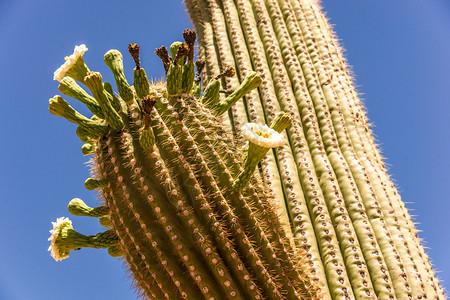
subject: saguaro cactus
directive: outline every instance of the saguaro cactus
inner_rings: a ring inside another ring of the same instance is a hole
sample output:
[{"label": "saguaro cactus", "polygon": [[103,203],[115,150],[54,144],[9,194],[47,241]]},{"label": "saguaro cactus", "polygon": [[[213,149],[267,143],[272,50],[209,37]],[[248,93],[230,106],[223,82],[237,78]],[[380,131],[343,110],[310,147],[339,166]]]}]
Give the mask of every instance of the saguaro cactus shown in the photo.
[{"label": "saguaro cactus", "polygon": [[[84,45],[76,47],[74,52],[55,73],[61,93],[84,103],[94,115],[90,118],[81,115],[59,95],[50,99],[50,112],[79,125],[76,134],[84,143],[82,153],[91,156],[93,177],[85,180],[87,190],[97,190],[103,200],[101,206],[92,208],[76,197],[67,208],[72,215],[97,217],[106,230],[95,235],[83,235],[75,231],[69,218],[58,218],[51,231],[51,255],[58,261],[67,258],[71,251],[84,247],[107,248],[110,255],[124,257],[142,296],[155,299],[441,299],[445,297],[417,235],[416,229],[387,172],[375,143],[363,108],[357,96],[343,56],[328,24],[314,0],[184,0],[199,34],[199,59],[194,63],[195,32],[187,29],[183,34],[184,40],[156,50],[163,63],[167,82],[150,83],[139,59],[139,45],[129,44],[129,51],[136,65],[132,87],[123,72],[123,57],[118,50],[108,51],[103,59],[114,75],[118,96],[99,73],[90,71],[82,57],[87,49]],[[85,85],[91,93],[86,92],[77,82]],[[207,76],[201,76],[205,67]]]},{"label": "saguaro cactus", "polygon": [[373,138],[365,113],[356,93],[344,58],[332,31],[315,0],[185,0],[188,10],[199,33],[200,57],[206,61],[208,74],[217,73],[220,66],[227,65],[236,68],[236,76],[222,79],[223,86],[231,90],[251,71],[256,70],[263,78],[260,88],[247,94],[242,101],[235,104],[229,114],[229,122],[237,133],[245,122],[269,122],[274,119],[277,111],[282,110],[289,112],[293,122],[286,132],[290,147],[277,148],[264,159],[260,170],[274,197],[284,206],[290,221],[297,246],[304,250],[309,264],[314,267],[316,279],[323,287],[323,293],[327,299],[444,299],[444,295],[426,254],[420,243],[414,224],[389,177]]},{"label": "saguaro cactus", "polygon": [[[247,124],[243,134],[249,141],[248,149],[242,154],[243,138],[232,140],[220,123],[220,117],[241,97],[261,84],[261,76],[251,71],[238,87],[224,99],[220,99],[220,78],[235,75],[234,70],[228,67],[211,79],[200,98],[202,61],[198,62],[195,75],[194,52],[195,31],[187,29],[184,33],[185,43],[177,42],[170,47],[171,57],[166,47],[157,48],[156,52],[161,58],[166,71],[167,83],[149,83],[144,69],[140,66],[138,45],[130,43],[129,50],[136,64],[133,86],[129,85],[124,75],[122,54],[116,50],[109,50],[103,58],[114,75],[120,98],[116,97],[110,84],[103,82],[101,73],[89,71],[82,57],[87,48],[83,45],[75,48],[75,52],[55,74],[61,92],[85,103],[95,116],[88,118],[78,113],[60,95],[50,99],[50,112],[79,125],[77,135],[86,144],[81,148],[84,154],[93,156],[92,165],[93,177],[86,180],[85,185],[88,190],[97,189],[103,198],[102,206],[91,208],[78,198],[71,200],[67,208],[72,215],[96,217],[108,230],[93,236],[86,236],[76,232],[68,218],[58,218],[51,231],[51,255],[58,261],[67,258],[72,250],[84,247],[107,248],[111,256],[124,256],[142,295],[155,299],[264,299],[309,299],[316,296],[316,287],[309,274],[313,270],[303,263],[303,256],[294,247],[279,220],[274,207],[275,200],[266,192],[265,183],[261,177],[253,176],[257,164],[272,147],[283,147],[286,141],[282,133],[292,123],[288,114],[280,112],[269,126],[251,123]],[[77,84],[76,80],[87,86],[93,97]]]}]

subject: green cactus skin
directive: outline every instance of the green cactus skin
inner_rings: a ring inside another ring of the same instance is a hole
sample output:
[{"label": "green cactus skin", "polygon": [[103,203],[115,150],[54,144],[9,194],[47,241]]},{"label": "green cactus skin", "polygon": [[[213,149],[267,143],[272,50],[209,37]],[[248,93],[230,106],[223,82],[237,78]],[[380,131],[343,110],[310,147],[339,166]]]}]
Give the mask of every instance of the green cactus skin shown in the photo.
[{"label": "green cactus skin", "polygon": [[[304,264],[303,251],[294,246],[289,229],[278,216],[274,197],[265,191],[267,184],[255,169],[258,162],[272,146],[250,146],[245,156],[241,150],[245,139],[230,136],[222,125],[223,115],[244,95],[255,90],[263,82],[256,72],[250,72],[229,96],[220,99],[220,78],[235,75],[231,68],[216,74],[212,81],[218,86],[216,100],[203,103],[199,93],[202,62],[196,76],[194,71],[193,52],[195,33],[191,30],[185,35],[186,43],[174,43],[171,48],[172,58],[162,57],[167,74],[167,83],[144,84],[149,81],[139,61],[137,44],[129,47],[136,65],[134,83],[140,86],[129,87],[124,74],[121,54],[116,50],[107,51],[105,61],[116,77],[120,98],[115,96],[111,86],[102,82],[102,76],[97,72],[85,72],[83,82],[91,90],[92,97],[77,84],[75,98],[87,99],[86,106],[95,107],[96,116],[89,119],[76,112],[62,97],[56,96],[50,100],[50,111],[79,125],[76,133],[84,143],[82,149],[83,155],[92,155],[92,178],[86,179],[85,186],[88,190],[97,190],[103,200],[102,206],[91,208],[78,198],[71,200],[67,209],[73,215],[99,218],[100,224],[109,229],[104,233],[86,237],[74,231],[66,219],[58,219],[52,232],[52,256],[60,260],[68,257],[70,251],[82,247],[107,248],[112,257],[124,257],[142,296],[155,299],[311,299],[320,297],[309,265]],[[280,111],[271,126],[280,136],[290,124],[290,116]],[[75,86],[70,78],[62,80]],[[239,189],[233,186],[233,182],[239,182]],[[243,161],[254,161],[251,166]],[[56,224],[66,224],[59,229]]]},{"label": "green cactus skin", "polygon": [[369,127],[365,112],[355,90],[340,48],[328,23],[315,0],[184,0],[199,35],[200,58],[205,61],[208,76],[216,75],[223,64],[236,68],[236,76],[222,79],[223,87],[234,89],[247,74],[254,70],[262,76],[262,83],[259,89],[249,93],[231,108],[229,115],[231,126],[238,134],[243,122],[272,122],[277,111],[284,110],[291,114],[293,125],[286,131],[290,147],[280,147],[270,152],[263,161],[261,173],[267,186],[289,217],[296,245],[305,251],[308,264],[314,268],[316,282],[320,285],[325,299],[446,299],[418,237],[414,224],[389,177]]}]

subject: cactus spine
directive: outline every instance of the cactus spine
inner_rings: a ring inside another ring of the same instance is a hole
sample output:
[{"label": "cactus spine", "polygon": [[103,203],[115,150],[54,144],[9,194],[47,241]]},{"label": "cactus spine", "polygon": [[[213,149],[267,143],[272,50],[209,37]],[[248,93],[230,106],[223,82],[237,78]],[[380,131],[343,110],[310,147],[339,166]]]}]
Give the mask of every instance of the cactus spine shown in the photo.
[{"label": "cactus spine", "polygon": [[314,268],[315,282],[322,284],[322,293],[326,299],[444,299],[445,297],[417,235],[413,222],[389,177],[370,130],[365,113],[356,93],[341,51],[331,30],[316,1],[306,0],[185,0],[188,10],[199,33],[200,57],[205,60],[208,74],[215,74],[222,64],[236,68],[236,76],[223,80],[224,87],[232,89],[253,69],[261,75],[262,83],[259,89],[248,94],[230,110],[229,119],[237,135],[244,122],[270,122],[280,110],[289,112],[294,123],[286,131],[290,146],[275,149],[263,160],[261,174],[272,194],[284,208],[289,218],[296,244],[305,251],[307,262]]}]

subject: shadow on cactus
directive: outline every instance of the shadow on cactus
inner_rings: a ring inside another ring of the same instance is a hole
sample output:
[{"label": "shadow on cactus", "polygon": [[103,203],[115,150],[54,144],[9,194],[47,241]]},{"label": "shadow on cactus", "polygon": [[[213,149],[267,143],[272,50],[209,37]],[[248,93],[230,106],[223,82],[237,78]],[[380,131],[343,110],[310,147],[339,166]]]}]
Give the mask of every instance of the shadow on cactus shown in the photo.
[{"label": "shadow on cactus", "polygon": [[[90,118],[80,115],[60,95],[50,99],[50,112],[79,125],[76,134],[85,143],[82,148],[83,155],[92,155],[92,170],[95,176],[86,180],[85,185],[88,190],[97,189],[103,198],[102,206],[91,208],[78,198],[69,202],[68,210],[72,215],[96,217],[107,228],[105,232],[87,236],[76,232],[68,218],[60,218],[52,224],[50,252],[53,258],[58,261],[67,258],[71,251],[84,247],[107,248],[110,255],[124,258],[142,296],[154,299],[295,299],[316,297],[314,285],[309,278],[307,266],[302,265],[301,254],[293,245],[290,229],[279,219],[275,202],[267,191],[267,184],[255,171],[270,148],[282,146],[285,142],[284,131],[291,123],[288,114],[280,112],[270,126],[248,123],[238,131],[248,140],[248,147],[243,150],[245,139],[231,134],[228,128],[222,126],[222,117],[238,99],[261,84],[261,78],[256,72],[250,72],[235,91],[221,91],[221,78],[234,75],[233,68],[226,68],[208,81],[202,78],[203,61],[194,61],[195,31],[187,29],[183,32],[184,42],[173,43],[169,50],[164,46],[155,50],[161,59],[166,73],[166,82],[149,83],[145,70],[140,65],[138,44],[129,44],[129,51],[135,63],[133,86],[129,85],[124,75],[122,54],[116,50],[109,50],[103,58],[114,75],[119,97],[113,90],[111,85],[103,81],[100,73],[90,71],[81,57],[87,49],[84,45],[78,46],[62,67],[55,72],[61,93],[84,103],[94,115]],[[92,96],[79,86],[77,81],[88,88]],[[202,92],[202,81],[207,83]]]}]

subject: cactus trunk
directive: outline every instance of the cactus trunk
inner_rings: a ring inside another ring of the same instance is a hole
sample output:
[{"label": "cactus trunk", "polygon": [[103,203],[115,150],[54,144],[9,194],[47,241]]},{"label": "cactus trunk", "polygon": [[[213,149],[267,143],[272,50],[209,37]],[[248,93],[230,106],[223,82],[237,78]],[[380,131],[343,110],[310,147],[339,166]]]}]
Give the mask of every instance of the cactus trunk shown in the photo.
[{"label": "cactus trunk", "polygon": [[224,87],[233,89],[244,76],[254,69],[263,79],[258,92],[250,93],[230,110],[229,118],[236,134],[245,122],[270,122],[278,111],[283,110],[291,114],[293,125],[286,131],[290,147],[275,148],[264,160],[260,170],[272,193],[288,216],[296,245],[307,253],[306,258],[315,271],[315,280],[321,283],[326,299],[444,299],[444,295],[420,241],[410,216],[387,173],[383,161],[374,141],[364,110],[356,92],[342,52],[328,23],[315,0],[184,0],[200,38],[200,57],[206,61],[208,74],[215,74],[224,65],[236,68],[236,77],[223,79]]}]

